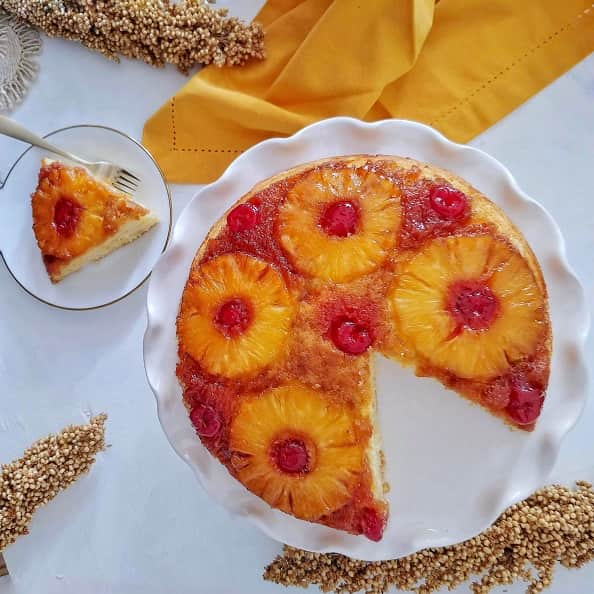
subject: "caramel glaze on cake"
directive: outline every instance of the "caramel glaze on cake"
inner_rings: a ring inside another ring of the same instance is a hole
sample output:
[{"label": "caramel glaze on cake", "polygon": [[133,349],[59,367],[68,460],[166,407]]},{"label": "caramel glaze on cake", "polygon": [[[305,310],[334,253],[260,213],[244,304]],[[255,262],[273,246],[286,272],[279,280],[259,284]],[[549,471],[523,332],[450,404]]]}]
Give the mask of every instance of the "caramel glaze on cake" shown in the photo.
[{"label": "caramel glaze on cake", "polygon": [[[414,367],[417,375],[432,377],[515,428],[531,432],[541,408],[548,381],[551,341],[545,286],[537,261],[523,237],[501,210],[463,180],[446,171],[409,159],[365,155],[327,159],[301,166],[262,182],[238,201],[213,228],[195,256],[178,317],[179,359],[177,371],[190,417],[202,442],[239,480],[273,506],[298,517],[378,540],[387,522],[379,438],[375,422],[372,350]],[[308,442],[307,429],[281,387],[301,393],[312,418],[329,410],[341,438],[319,431],[313,441],[347,440],[327,459]],[[297,434],[272,440],[274,420],[281,414],[293,419]],[[220,288],[230,277],[242,279],[234,295]],[[344,476],[334,478],[325,470],[334,464],[345,468]],[[324,233],[343,243],[344,251],[334,252]],[[266,476],[265,456],[280,480]],[[331,502],[322,514],[314,501]],[[279,330],[279,319],[288,320],[288,331]],[[320,475],[308,475],[318,463]],[[508,329],[507,323],[527,330]],[[284,474],[295,481],[282,482]]]}]

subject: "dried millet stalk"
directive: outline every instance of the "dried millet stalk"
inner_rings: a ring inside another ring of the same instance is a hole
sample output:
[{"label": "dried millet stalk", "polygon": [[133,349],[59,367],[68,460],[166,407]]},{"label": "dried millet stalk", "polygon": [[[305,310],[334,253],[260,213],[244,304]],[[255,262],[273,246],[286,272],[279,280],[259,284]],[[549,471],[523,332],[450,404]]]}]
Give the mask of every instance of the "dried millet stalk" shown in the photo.
[{"label": "dried millet stalk", "polygon": [[203,0],[186,0],[178,4],[171,4],[169,0],[0,0],[0,8],[26,21],[52,37],[61,37],[77,41],[111,59],[117,60],[120,55],[144,61],[152,66],[161,66],[167,63],[172,63],[185,73],[196,64],[241,65],[251,58],[262,59],[264,55],[262,27],[256,23],[246,24],[235,18],[227,17],[226,9],[213,9],[205,5]]},{"label": "dried millet stalk", "polygon": [[578,567],[594,559],[594,491],[591,484],[578,481],[575,491],[556,485],[541,489],[528,499],[508,508],[489,529],[472,539],[454,546],[428,549],[398,560],[378,562],[357,561],[339,554],[316,554],[285,546],[283,554],[265,569],[264,578],[279,584],[306,587],[315,583],[324,592],[380,594],[393,587],[406,591],[427,594],[445,588],[453,589],[473,576],[482,576],[478,581],[471,584],[469,589],[475,594],[488,594],[495,586],[510,584],[518,580],[530,582],[525,593],[535,594],[550,585],[556,562],[568,568]]},{"label": "dried millet stalk", "polygon": [[88,471],[95,460],[95,454],[105,449],[104,432],[105,413],[92,418],[88,424],[68,427],[57,435],[51,435],[34,443],[19,459],[2,466],[0,477],[0,552],[19,537],[28,533],[28,525],[35,511],[77,480],[80,476]]}]

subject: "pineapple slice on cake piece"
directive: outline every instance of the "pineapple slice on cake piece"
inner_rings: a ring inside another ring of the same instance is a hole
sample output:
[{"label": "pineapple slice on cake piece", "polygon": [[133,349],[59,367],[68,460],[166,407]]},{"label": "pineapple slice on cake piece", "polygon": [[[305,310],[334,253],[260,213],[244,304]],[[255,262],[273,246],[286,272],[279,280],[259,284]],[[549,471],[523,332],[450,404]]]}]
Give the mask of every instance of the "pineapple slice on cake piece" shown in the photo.
[{"label": "pineapple slice on cake piece", "polygon": [[341,283],[349,281],[378,268],[387,257],[390,250],[395,245],[400,219],[400,190],[394,183],[362,167],[346,167],[340,168],[317,168],[309,172],[289,191],[286,201],[280,208],[278,229],[281,244],[289,253],[296,268],[307,275]]}]

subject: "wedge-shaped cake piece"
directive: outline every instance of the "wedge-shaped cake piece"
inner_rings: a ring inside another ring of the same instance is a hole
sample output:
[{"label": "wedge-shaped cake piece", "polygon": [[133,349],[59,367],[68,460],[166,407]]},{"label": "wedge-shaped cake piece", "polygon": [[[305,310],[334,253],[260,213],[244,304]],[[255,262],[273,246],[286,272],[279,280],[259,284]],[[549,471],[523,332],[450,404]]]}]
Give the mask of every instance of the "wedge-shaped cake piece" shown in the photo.
[{"label": "wedge-shaped cake piece", "polygon": [[134,201],[130,197],[99,178],[94,176],[86,168],[67,165],[61,162],[44,159],[41,165],[37,187],[32,196],[33,229],[50,279],[55,283],[89,263],[104,257],[118,248],[135,240],[155,225],[159,221],[148,209]]}]

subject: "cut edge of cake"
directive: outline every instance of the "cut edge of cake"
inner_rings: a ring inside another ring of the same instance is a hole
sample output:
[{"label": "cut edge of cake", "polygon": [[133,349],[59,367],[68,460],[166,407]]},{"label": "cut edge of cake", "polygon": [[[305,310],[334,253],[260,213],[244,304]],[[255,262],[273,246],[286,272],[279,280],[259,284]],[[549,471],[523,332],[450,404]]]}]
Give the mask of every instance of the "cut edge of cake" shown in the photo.
[{"label": "cut edge of cake", "polygon": [[366,451],[367,462],[371,473],[371,488],[373,497],[386,506],[387,515],[389,515],[389,504],[386,497],[386,488],[384,460],[382,445],[382,436],[379,425],[378,403],[376,385],[375,360],[374,354],[369,356],[369,380],[370,384],[367,393],[369,400],[369,409],[367,413],[368,418],[373,428]]}]

